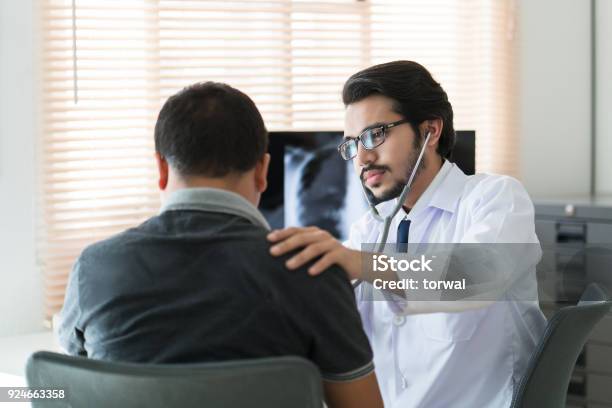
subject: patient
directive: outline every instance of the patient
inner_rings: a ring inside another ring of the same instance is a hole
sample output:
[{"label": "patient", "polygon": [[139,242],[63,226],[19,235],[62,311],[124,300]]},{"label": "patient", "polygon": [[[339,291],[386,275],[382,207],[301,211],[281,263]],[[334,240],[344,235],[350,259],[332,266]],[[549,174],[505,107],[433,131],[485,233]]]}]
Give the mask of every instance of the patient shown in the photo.
[{"label": "patient", "polygon": [[269,254],[268,225],[256,207],[264,190],[270,157],[267,153],[267,133],[260,113],[247,95],[225,84],[207,82],[193,85],[170,97],[161,110],[155,128],[156,157],[162,201],[160,213],[136,227],[86,248],[76,262],[70,277],[58,330],[60,344],[70,354],[117,361],[160,363],[200,362],[294,355],[310,359],[321,371],[327,403],[331,407],[376,407],[382,405],[372,361],[372,353],[362,327],[351,287],[345,273],[335,267],[315,278],[307,275],[307,266],[288,274],[283,263],[290,257],[274,258]]}]

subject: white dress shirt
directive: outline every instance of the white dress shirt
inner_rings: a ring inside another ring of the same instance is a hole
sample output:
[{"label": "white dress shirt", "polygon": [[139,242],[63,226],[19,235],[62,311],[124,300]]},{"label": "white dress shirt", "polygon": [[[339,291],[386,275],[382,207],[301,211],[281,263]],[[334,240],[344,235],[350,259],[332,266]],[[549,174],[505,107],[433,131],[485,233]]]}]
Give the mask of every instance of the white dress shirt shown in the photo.
[{"label": "white dress shirt", "polygon": [[[535,270],[520,278],[504,295],[504,299],[474,310],[450,313],[416,308],[405,307],[400,311],[389,301],[365,301],[362,297],[363,284],[356,289],[356,296],[364,327],[372,346],[377,376],[386,407],[408,408],[425,407],[455,407],[478,408],[510,406],[512,394],[526,367],[529,358],[546,326],[546,321],[538,306]],[[393,244],[399,222],[406,217],[410,220],[409,243],[539,243],[535,234],[533,205],[521,184],[511,177],[486,174],[467,176],[454,164],[445,161],[438,174],[407,215],[402,209],[392,220],[388,242]],[[378,243],[383,227],[368,212],[352,225],[349,239],[344,245],[361,250],[361,243]],[[381,214],[388,213],[396,201],[392,200],[376,206]],[[438,302],[417,302],[431,305]]]}]

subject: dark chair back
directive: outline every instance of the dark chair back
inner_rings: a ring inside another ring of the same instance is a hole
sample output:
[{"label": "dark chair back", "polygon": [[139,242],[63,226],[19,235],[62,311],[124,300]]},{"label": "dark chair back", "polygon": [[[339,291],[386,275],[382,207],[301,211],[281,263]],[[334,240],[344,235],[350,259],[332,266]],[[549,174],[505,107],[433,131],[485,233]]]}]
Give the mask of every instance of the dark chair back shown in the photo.
[{"label": "dark chair back", "polygon": [[550,320],[538,347],[532,356],[526,373],[520,383],[514,395],[511,408],[561,408],[566,406],[566,397],[569,383],[577,358],[594,326],[609,312],[612,304],[607,293],[598,285],[593,283],[588,286],[577,305],[563,308],[556,312]]},{"label": "dark chair back", "polygon": [[33,402],[33,407],[85,407],[89,408],[132,407],[162,408],[173,407],[221,407],[225,408],[259,406],[269,408],[299,407],[304,408],[321,408],[323,398],[319,370],[309,361],[296,357],[284,357],[196,364],[164,365],[121,363],[94,360],[42,351],[34,353],[28,360],[26,368],[27,381],[30,388],[65,389],[66,399],[59,401]]}]

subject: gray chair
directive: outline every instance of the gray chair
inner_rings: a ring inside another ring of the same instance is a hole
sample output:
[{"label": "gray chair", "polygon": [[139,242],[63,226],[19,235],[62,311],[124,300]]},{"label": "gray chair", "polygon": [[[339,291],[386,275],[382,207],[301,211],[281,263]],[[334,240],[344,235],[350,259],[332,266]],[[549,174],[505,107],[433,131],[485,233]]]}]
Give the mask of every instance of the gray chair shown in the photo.
[{"label": "gray chair", "polygon": [[120,363],[94,360],[41,351],[33,354],[25,365],[29,388],[64,389],[67,396],[64,400],[33,402],[33,407],[84,407],[88,408],[133,407],[161,408],[204,407],[242,408],[247,407],[283,408],[287,407],[322,408],[322,389],[319,371],[310,361],[296,357],[281,357],[223,362],[171,365]]},{"label": "gray chair", "polygon": [[609,312],[612,304],[606,292],[598,285],[593,283],[587,287],[578,304],[574,306],[565,307],[556,312],[550,320],[538,347],[532,355],[527,371],[520,383],[513,397],[511,408],[562,408],[566,406],[566,397],[569,383],[577,358],[594,326]]}]

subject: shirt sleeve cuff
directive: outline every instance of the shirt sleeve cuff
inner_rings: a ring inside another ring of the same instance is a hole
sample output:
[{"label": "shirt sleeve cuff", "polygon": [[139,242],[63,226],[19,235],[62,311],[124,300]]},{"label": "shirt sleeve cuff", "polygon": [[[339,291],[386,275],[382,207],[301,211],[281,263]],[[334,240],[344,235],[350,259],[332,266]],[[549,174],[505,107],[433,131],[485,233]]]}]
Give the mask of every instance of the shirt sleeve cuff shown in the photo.
[{"label": "shirt sleeve cuff", "polygon": [[322,373],[322,377],[324,381],[337,382],[348,382],[357,380],[364,377],[368,375],[374,371],[374,365],[372,361],[371,361],[365,365],[351,371],[343,373]]}]

